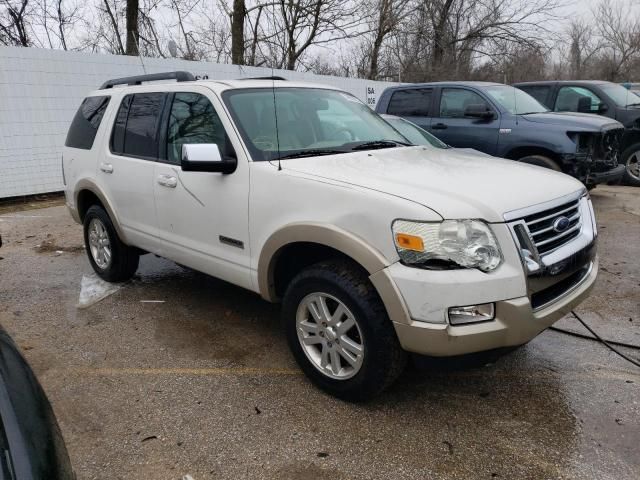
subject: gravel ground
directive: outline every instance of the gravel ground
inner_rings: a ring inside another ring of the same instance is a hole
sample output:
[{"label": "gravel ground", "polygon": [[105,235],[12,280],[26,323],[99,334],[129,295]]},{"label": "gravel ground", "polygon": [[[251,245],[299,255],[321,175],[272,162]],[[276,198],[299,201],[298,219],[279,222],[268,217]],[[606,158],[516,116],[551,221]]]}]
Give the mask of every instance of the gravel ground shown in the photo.
[{"label": "gravel ground", "polygon": [[[81,227],[73,222],[64,207],[49,201],[44,208],[0,208],[0,230],[5,244],[0,250],[0,323],[11,333],[38,375],[55,409],[78,479],[179,479],[188,474],[195,479],[495,479],[640,479],[640,370],[597,343],[549,330],[498,363],[467,369],[447,362],[411,368],[389,391],[367,405],[352,405],[331,398],[312,387],[295,366],[279,328],[278,309],[249,292],[149,255],[143,257],[138,277],[90,308],[77,309],[81,279],[92,271],[82,249]],[[601,272],[593,295],[576,310],[603,336],[640,346],[640,188],[598,187],[592,194],[599,220]],[[586,331],[569,316],[556,325],[582,333]],[[624,349],[627,354],[640,358],[638,351]]]}]

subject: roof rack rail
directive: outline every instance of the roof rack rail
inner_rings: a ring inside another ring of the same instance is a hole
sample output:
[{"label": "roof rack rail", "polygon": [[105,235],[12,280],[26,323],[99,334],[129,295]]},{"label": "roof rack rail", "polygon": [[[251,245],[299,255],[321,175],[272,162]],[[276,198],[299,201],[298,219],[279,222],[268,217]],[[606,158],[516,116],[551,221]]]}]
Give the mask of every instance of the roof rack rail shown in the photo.
[{"label": "roof rack rail", "polygon": [[177,80],[178,82],[193,81],[197,79],[190,73],[185,71],[176,71],[174,72],[169,72],[126,77],[109,80],[101,85],[100,89],[108,89],[118,85],[141,85],[142,82],[158,81],[163,80]]},{"label": "roof rack rail", "polygon": [[286,81],[287,79],[283,77],[279,76],[264,76],[262,77],[247,77],[236,79],[239,80],[275,80]]}]

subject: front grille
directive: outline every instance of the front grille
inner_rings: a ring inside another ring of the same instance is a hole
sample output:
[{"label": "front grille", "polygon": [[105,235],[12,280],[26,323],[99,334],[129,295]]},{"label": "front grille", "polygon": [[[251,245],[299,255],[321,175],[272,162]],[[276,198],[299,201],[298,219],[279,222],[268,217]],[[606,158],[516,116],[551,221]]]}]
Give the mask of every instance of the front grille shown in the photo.
[{"label": "front grille", "polygon": [[[579,235],[581,226],[580,198],[569,202],[522,218],[526,224],[533,243],[534,243],[540,256],[552,251],[566,244]],[[564,217],[569,221],[559,220]],[[559,223],[565,223],[566,225],[559,225]]]}]

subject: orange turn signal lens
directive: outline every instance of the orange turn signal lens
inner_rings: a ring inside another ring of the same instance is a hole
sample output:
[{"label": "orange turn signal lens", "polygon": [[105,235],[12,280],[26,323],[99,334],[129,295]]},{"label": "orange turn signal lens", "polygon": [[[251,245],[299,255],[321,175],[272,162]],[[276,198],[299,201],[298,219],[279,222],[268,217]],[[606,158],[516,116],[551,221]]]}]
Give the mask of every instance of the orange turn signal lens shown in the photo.
[{"label": "orange turn signal lens", "polygon": [[399,247],[407,250],[411,250],[420,252],[424,251],[424,244],[422,238],[420,237],[403,233],[397,233],[396,236],[396,242]]}]

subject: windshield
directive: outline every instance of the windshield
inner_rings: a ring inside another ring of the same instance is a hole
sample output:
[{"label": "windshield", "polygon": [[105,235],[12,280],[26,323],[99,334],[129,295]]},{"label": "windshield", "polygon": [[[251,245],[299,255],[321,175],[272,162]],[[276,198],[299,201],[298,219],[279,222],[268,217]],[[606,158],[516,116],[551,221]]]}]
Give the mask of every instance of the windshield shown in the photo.
[{"label": "windshield", "polygon": [[618,84],[604,84],[599,86],[613,101],[617,106],[625,107],[631,105],[636,105],[640,103],[640,97],[635,93]]},{"label": "windshield", "polygon": [[541,104],[533,97],[527,93],[519,89],[510,86],[502,85],[496,85],[482,88],[492,99],[498,103],[509,112],[513,114],[523,114],[548,112],[548,109]]},{"label": "windshield", "polygon": [[449,146],[430,133],[419,127],[411,122],[399,117],[385,115],[382,117],[395,128],[414,145],[419,145],[430,146],[441,149],[449,148]]},{"label": "windshield", "polygon": [[254,160],[259,161],[350,152],[360,150],[395,147],[401,145],[409,145],[408,141],[378,115],[352,95],[343,92],[325,89],[293,88],[262,88],[231,90],[224,93],[223,98]]}]

